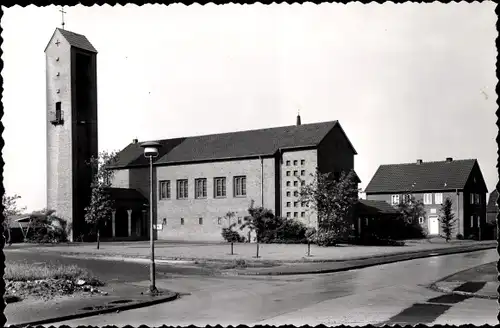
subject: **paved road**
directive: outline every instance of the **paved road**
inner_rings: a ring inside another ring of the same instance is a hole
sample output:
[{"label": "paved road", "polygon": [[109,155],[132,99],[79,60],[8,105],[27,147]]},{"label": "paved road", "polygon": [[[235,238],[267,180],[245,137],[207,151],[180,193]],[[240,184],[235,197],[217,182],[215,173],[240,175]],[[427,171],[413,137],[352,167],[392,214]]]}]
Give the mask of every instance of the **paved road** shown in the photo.
[{"label": "paved road", "polygon": [[[35,253],[28,250],[12,250],[6,249],[5,253],[7,264],[10,262],[41,263],[45,263],[71,265],[77,265],[90,271],[102,281],[119,283],[122,282],[136,282],[148,279],[149,275],[149,264],[119,261],[113,261],[89,259],[82,259],[74,257],[60,256],[53,253]],[[203,276],[212,274],[210,270],[202,268],[183,267],[163,264],[157,266],[157,274],[159,279],[176,275],[198,275]]]},{"label": "paved road", "polygon": [[[351,325],[384,324],[448,323],[459,324],[497,324],[498,305],[496,300],[472,299],[450,299],[436,298],[443,294],[428,290],[425,286],[452,273],[497,260],[498,256],[496,249],[478,252],[434,257],[384,265],[351,271],[329,274],[275,277],[221,277],[173,275],[169,278],[158,280],[158,286],[187,294],[174,302],[117,313],[57,323],[57,325],[93,325],[97,326],[112,325],[123,326],[127,325],[138,326],[143,324],[151,326],[168,325],[200,325],[275,324],[313,325],[322,324],[330,325],[347,324]],[[136,281],[140,285],[147,286],[149,281]],[[115,270],[109,265],[106,269],[111,271]],[[131,269],[121,273],[131,274]]]}]

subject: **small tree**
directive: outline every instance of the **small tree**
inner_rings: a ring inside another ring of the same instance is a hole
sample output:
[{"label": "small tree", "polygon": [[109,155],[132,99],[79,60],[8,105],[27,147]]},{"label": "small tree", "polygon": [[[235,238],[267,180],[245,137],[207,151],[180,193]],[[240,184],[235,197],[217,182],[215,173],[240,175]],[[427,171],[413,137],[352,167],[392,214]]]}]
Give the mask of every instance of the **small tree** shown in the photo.
[{"label": "small tree", "polygon": [[403,236],[401,237],[408,238],[421,238],[425,236],[425,234],[422,228],[419,223],[419,218],[426,216],[425,206],[422,200],[416,200],[414,196],[408,193],[407,197],[403,197],[397,206],[397,210],[401,213],[401,218],[403,221],[404,227]]},{"label": "small tree", "polygon": [[93,175],[93,180],[91,190],[91,197],[89,205],[85,209],[85,220],[87,224],[89,224],[96,233],[97,239],[97,249],[100,249],[100,230],[103,224],[111,217],[114,206],[114,201],[111,199],[108,188],[110,188],[112,184],[112,179],[114,175],[114,171],[109,166],[116,162],[117,156],[117,152],[110,152],[102,151],[97,157],[92,157],[90,161],[86,163],[92,167]]},{"label": "small tree", "polygon": [[337,177],[331,173],[321,173],[318,169],[311,182],[301,187],[300,196],[300,201],[305,202],[307,207],[309,207],[316,212],[318,219],[318,231],[316,235],[316,240],[318,244],[325,245],[335,245],[341,238],[346,237],[350,230],[352,222],[351,218],[355,204],[358,200],[358,192],[356,175],[352,169],[349,173],[343,172]]},{"label": "small tree", "polygon": [[275,217],[271,210],[261,207],[254,207],[254,201],[252,200],[248,211],[250,215],[245,217],[243,223],[240,228],[240,230],[247,228],[249,229],[250,233],[255,232],[256,236],[256,257],[259,258],[259,245],[265,233],[271,230],[270,227],[275,225]]},{"label": "small tree", "polygon": [[443,238],[445,238],[447,243],[450,239],[451,241],[451,236],[453,232],[456,220],[454,216],[454,213],[452,213],[452,201],[450,198],[446,198],[443,204],[441,205],[439,221],[440,221],[442,230],[444,234]]},{"label": "small tree", "polygon": [[4,229],[7,233],[7,238],[6,242],[10,245],[12,243],[11,236],[11,229],[9,217],[16,215],[20,215],[22,212],[26,211],[26,207],[19,207],[17,202],[22,197],[16,194],[12,196],[8,196],[4,194],[2,198],[2,204],[4,207],[3,213],[4,217],[4,221],[3,225]]}]

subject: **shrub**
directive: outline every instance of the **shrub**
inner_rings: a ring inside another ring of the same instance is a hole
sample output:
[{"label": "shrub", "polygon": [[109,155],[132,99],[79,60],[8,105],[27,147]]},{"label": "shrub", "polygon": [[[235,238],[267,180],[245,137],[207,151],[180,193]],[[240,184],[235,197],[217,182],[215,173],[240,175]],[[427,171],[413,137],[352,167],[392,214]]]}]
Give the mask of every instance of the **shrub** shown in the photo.
[{"label": "shrub", "polygon": [[32,220],[30,229],[27,236],[27,241],[35,243],[55,243],[64,242],[68,241],[68,229],[66,221],[60,218],[53,214],[53,211],[47,211],[49,212],[36,214],[35,215]]},{"label": "shrub", "polygon": [[353,238],[353,239],[352,243],[355,244],[367,246],[404,246],[405,242],[379,236],[377,234],[373,233],[368,233],[359,238]]},{"label": "shrub", "polygon": [[465,237],[461,234],[459,232],[456,236],[456,239],[461,240],[465,239],[463,238]]},{"label": "shrub", "polygon": [[469,234],[468,238],[466,239],[473,240],[478,240],[477,236],[474,234]]},{"label": "shrub", "polygon": [[232,229],[236,226],[236,223],[232,223],[228,228],[223,228],[221,234],[224,240],[228,242],[243,242],[245,241],[245,237],[240,234],[236,231]]},{"label": "shrub", "polygon": [[338,244],[340,239],[338,235],[338,234],[333,231],[326,231],[322,229],[320,229],[316,234],[314,240],[315,238],[315,243],[319,246],[334,246]]},{"label": "shrub", "polygon": [[306,233],[307,227],[301,222],[296,220],[290,219],[287,220],[282,219],[278,220],[282,222],[282,223],[274,237],[268,239],[268,242],[277,243],[307,243]]}]

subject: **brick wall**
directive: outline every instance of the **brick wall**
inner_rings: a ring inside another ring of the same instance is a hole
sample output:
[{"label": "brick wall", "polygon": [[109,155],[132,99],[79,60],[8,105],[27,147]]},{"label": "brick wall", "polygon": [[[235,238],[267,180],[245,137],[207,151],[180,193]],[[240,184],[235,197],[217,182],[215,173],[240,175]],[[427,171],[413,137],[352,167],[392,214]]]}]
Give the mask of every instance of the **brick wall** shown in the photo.
[{"label": "brick wall", "polygon": [[[452,235],[455,237],[457,233],[464,234],[464,221],[463,198],[463,193],[460,191],[458,196],[455,192],[442,192],[443,196],[443,201],[449,197],[452,201],[452,213],[454,213],[457,220],[456,222],[455,229]],[[433,204],[426,204],[425,207],[426,215],[422,224],[422,227],[428,232],[429,216],[439,216],[440,212],[441,204],[435,204],[435,196],[433,192],[432,201]],[[367,200],[380,200],[385,201],[391,205],[391,198],[393,194],[367,194],[366,197]],[[414,193],[415,200],[424,200],[424,193]],[[439,233],[442,233],[441,224],[439,224]],[[403,194],[400,194],[400,200],[402,196],[403,198]]]},{"label": "brick wall", "polygon": [[[205,241],[222,241],[221,229],[229,225],[223,218],[226,213],[230,211],[236,212],[236,216],[231,223],[247,215],[251,199],[255,200],[255,206],[261,206],[261,162],[258,158],[253,160],[246,160],[180,165],[172,166],[159,166],[154,168],[155,188],[153,197],[158,199],[154,208],[159,225],[166,219],[166,223],[161,230],[157,231],[157,239]],[[264,206],[273,209],[274,203],[274,172],[273,159],[265,158],[263,163],[264,171]],[[134,169],[128,169],[128,187],[138,189],[149,200],[149,172],[147,168]],[[246,175],[246,197],[233,197],[233,176]],[[213,185],[215,177],[226,177],[226,198],[214,199]],[[203,199],[195,199],[195,178],[207,178],[207,197]],[[170,180],[171,186],[171,199],[159,200],[157,191],[160,180]],[[188,179],[188,199],[177,199],[176,179]],[[120,170],[115,174],[113,186],[125,187],[127,180],[127,170]],[[184,225],[181,225],[181,218],[184,218]],[[199,224],[199,218],[202,218],[202,224]],[[218,218],[221,217],[220,225]]]},{"label": "brick wall", "polygon": [[[71,198],[72,192],[72,152],[71,145],[72,141],[71,112],[71,57],[70,46],[57,30],[46,49],[46,99],[47,119],[46,118],[47,129],[47,208],[56,210],[58,215],[66,220],[71,224],[73,211]],[[64,124],[54,126],[49,121],[49,111],[55,111],[55,104],[60,100],[62,110],[64,113]],[[60,42],[58,46],[55,43],[57,39]],[[71,241],[73,236],[69,236]],[[58,61],[55,59],[59,57]]]}]

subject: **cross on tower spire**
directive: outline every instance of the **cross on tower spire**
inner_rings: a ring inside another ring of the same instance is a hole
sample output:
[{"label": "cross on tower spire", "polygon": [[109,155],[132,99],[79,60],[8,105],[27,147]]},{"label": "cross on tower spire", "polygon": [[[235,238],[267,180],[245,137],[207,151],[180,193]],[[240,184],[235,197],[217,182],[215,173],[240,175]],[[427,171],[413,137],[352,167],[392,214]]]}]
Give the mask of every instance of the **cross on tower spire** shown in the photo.
[{"label": "cross on tower spire", "polygon": [[62,29],[64,30],[65,23],[64,20],[64,15],[66,12],[64,10],[63,6],[61,6],[61,10],[59,10],[62,14]]}]

